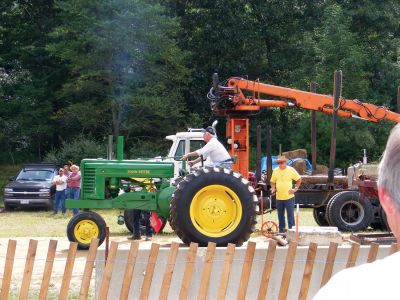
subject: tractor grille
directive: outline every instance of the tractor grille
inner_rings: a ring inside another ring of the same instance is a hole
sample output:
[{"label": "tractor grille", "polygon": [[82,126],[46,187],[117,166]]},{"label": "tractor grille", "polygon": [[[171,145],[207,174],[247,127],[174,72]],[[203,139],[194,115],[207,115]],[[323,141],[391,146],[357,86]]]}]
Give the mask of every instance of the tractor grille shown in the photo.
[{"label": "tractor grille", "polygon": [[93,168],[85,167],[84,173],[84,177],[82,181],[82,188],[84,197],[86,197],[88,193],[89,194],[94,194],[95,192],[95,168]]}]

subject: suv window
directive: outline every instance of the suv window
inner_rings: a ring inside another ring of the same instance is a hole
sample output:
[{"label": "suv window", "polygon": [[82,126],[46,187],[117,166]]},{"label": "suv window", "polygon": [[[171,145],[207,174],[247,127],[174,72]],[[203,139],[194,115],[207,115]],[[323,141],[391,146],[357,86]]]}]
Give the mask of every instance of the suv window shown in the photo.
[{"label": "suv window", "polygon": [[16,179],[16,180],[27,181],[51,181],[54,175],[54,171],[52,170],[28,170],[24,169],[26,170],[21,170]]}]

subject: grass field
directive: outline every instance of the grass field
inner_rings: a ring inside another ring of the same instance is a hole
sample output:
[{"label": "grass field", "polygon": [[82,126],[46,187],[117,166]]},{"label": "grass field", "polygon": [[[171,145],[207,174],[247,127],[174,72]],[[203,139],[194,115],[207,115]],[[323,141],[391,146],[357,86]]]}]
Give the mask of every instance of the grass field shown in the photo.
[{"label": "grass field", "polygon": [[[64,216],[60,215],[61,214],[53,216],[51,211],[31,210],[28,211],[17,210],[13,211],[0,213],[0,237],[65,237],[68,222],[72,215],[70,211]],[[110,236],[128,236],[131,234],[124,225],[117,225],[117,217],[121,211],[118,210],[96,210],[105,220],[110,229]],[[299,222],[300,226],[317,226],[312,215],[312,209],[300,209]],[[264,222],[267,220],[274,220],[277,224],[277,218],[276,211],[264,215]],[[167,225],[162,234],[167,236],[174,235],[172,229]],[[260,229],[261,217],[258,215],[258,223],[255,229]],[[258,235],[257,231],[254,235]]]}]

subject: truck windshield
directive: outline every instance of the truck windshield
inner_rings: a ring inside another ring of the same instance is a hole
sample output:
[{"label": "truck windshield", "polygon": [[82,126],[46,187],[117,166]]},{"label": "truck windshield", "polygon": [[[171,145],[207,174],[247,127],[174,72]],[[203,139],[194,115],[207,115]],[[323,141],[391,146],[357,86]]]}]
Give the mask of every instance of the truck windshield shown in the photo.
[{"label": "truck windshield", "polygon": [[54,173],[52,170],[21,170],[16,179],[16,180],[35,181],[51,181],[53,177]]}]

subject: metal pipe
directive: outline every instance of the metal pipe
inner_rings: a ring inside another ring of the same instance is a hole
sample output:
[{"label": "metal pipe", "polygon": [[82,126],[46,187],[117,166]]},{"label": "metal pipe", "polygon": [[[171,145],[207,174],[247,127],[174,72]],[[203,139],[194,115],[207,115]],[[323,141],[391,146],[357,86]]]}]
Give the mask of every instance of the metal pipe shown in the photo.
[{"label": "metal pipe", "polygon": [[332,119],[332,132],[331,136],[330,157],[329,165],[328,180],[328,188],[333,190],[334,184],[334,169],[335,165],[336,145],[336,141],[337,123],[338,117],[337,112],[339,108],[339,101],[341,97],[342,79],[342,70],[336,70],[334,74],[334,91],[333,95],[334,99],[334,103]]},{"label": "metal pipe", "polygon": [[397,97],[397,112],[400,113],[400,86],[398,86]]},{"label": "metal pipe", "polygon": [[261,126],[259,125],[257,125],[257,129],[256,144],[256,182],[258,183],[261,179]]},{"label": "metal pipe", "polygon": [[106,265],[108,257],[109,251],[109,228],[110,227],[106,226],[106,236],[105,251],[105,265]]},{"label": "metal pipe", "polygon": [[112,160],[113,158],[113,135],[109,135],[108,138],[108,143],[107,154],[107,158],[108,160]]},{"label": "metal pipe", "polygon": [[123,160],[124,158],[124,140],[123,136],[118,136],[117,145],[117,160]]},{"label": "metal pipe", "polygon": [[214,73],[212,76],[213,86],[213,91],[215,96],[217,96],[218,100],[220,96],[219,85],[219,78],[218,73]]},{"label": "metal pipe", "polygon": [[266,140],[267,140],[266,144],[267,166],[267,181],[266,183],[268,187],[270,184],[270,180],[272,173],[272,134],[271,125],[267,125],[266,130]]},{"label": "metal pipe", "polygon": [[[317,143],[316,124],[316,111],[311,111],[311,144],[312,164],[312,174],[315,174],[316,169],[317,149]],[[310,85],[310,90],[312,93],[316,93],[317,82],[311,82]]]}]

